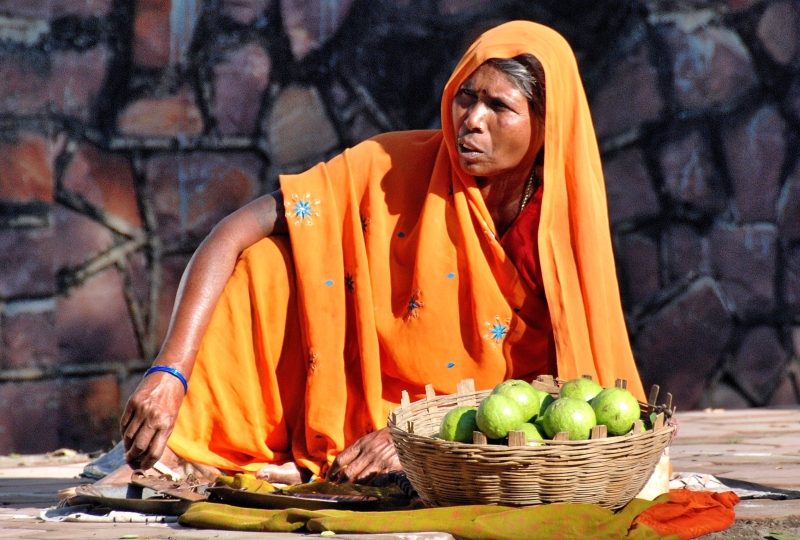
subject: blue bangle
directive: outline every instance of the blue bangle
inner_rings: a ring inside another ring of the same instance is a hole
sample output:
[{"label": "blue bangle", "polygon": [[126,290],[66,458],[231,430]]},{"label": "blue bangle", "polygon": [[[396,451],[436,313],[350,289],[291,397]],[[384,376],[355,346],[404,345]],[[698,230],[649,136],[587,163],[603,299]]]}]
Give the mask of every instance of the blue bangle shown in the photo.
[{"label": "blue bangle", "polygon": [[183,385],[185,393],[188,393],[188,383],[185,377],[177,369],[170,367],[161,365],[157,365],[150,368],[145,372],[143,377],[146,377],[151,374],[157,372],[165,372],[170,374],[176,377],[180,380]]}]

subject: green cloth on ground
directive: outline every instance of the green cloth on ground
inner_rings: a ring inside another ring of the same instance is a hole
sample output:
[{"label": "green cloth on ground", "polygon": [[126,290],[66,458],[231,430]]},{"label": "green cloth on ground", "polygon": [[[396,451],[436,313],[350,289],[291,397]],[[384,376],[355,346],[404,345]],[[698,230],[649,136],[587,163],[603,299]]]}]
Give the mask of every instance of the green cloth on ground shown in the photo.
[{"label": "green cloth on ground", "polygon": [[658,502],[635,499],[617,513],[596,505],[567,503],[521,508],[479,505],[383,512],[359,512],[335,510],[310,511],[297,509],[277,510],[252,509],[207,502],[194,503],[178,520],[183,525],[201,528],[280,532],[301,531],[315,533],[330,531],[338,533],[391,533],[437,531],[449,533],[460,538],[478,540],[489,539],[550,538],[564,540],[583,540],[587,539],[608,540],[626,538],[633,540],[655,540],[662,538],[651,528],[643,525],[631,526],[638,515]]},{"label": "green cloth on ground", "polygon": [[255,476],[247,473],[237,473],[233,476],[225,476],[227,475],[218,476],[215,482],[218,485],[224,485],[239,490],[243,489],[255,493],[264,493],[275,492],[276,488],[270,483],[264,480],[257,479]]}]

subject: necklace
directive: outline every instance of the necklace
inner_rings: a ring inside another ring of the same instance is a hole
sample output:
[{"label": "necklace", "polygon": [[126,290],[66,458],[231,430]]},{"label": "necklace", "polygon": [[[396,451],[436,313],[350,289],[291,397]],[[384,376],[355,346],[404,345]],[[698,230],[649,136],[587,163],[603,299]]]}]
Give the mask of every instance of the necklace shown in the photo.
[{"label": "necklace", "polygon": [[530,174],[525,184],[520,202],[519,212],[521,213],[530,200],[532,196],[535,191],[536,183],[535,181],[536,177],[536,166],[534,165],[531,170]]}]

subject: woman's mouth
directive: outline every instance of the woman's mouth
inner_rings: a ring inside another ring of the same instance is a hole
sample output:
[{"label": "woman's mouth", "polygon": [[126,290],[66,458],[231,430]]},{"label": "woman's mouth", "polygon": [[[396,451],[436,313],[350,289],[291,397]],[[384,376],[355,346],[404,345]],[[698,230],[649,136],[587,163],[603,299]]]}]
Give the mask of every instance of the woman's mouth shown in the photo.
[{"label": "woman's mouth", "polygon": [[458,142],[458,148],[459,154],[466,158],[476,157],[484,153],[481,150],[463,142]]}]

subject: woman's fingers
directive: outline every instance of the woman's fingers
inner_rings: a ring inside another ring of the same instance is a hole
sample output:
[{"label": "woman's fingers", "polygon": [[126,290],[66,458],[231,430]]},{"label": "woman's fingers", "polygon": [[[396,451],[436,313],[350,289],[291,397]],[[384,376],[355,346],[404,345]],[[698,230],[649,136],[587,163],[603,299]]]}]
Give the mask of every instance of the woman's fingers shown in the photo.
[{"label": "woman's fingers", "polygon": [[339,454],[334,460],[326,475],[329,480],[337,481],[347,467],[349,467],[350,462],[358,456],[361,450],[360,446],[361,438],[355,444],[349,447]]},{"label": "woman's fingers", "polygon": [[146,377],[128,401],[121,423],[126,461],[135,468],[149,468],[160,459],[173,428],[183,397],[183,387],[176,378],[159,373]]},{"label": "woman's fingers", "polygon": [[337,457],[328,473],[328,480],[365,483],[369,483],[379,476],[389,472],[402,469],[390,434],[386,428],[360,438],[356,443],[344,451]]}]

